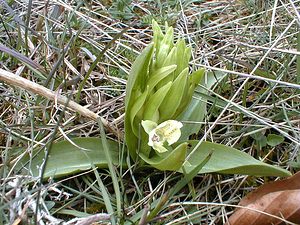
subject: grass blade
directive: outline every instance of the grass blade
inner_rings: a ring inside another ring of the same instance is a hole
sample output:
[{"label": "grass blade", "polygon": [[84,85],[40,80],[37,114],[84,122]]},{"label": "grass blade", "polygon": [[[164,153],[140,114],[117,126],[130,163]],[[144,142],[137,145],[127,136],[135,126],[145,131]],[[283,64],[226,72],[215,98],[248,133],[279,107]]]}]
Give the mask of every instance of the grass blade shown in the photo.
[{"label": "grass blade", "polygon": [[100,128],[100,132],[102,139],[102,144],[104,152],[108,165],[108,166],[113,184],[114,189],[116,197],[117,210],[117,214],[120,219],[122,212],[122,208],[121,206],[122,202],[120,188],[118,179],[112,159],[108,145],[105,132],[104,127],[102,123],[101,119],[98,119],[98,123]]}]

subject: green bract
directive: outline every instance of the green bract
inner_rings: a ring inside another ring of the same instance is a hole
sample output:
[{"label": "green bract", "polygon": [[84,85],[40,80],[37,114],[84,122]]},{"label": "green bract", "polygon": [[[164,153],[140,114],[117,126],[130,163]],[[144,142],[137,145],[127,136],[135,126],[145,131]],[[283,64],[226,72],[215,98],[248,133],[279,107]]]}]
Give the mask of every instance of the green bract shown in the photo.
[{"label": "green bract", "polygon": [[[174,150],[171,146],[165,147],[163,145],[165,141],[170,145],[174,143],[174,141],[169,142],[168,137],[161,137],[164,141],[150,142],[154,138],[153,133],[156,126],[175,124],[179,125],[179,121],[164,123],[166,121],[174,121],[186,108],[191,100],[196,87],[202,79],[205,69],[201,69],[189,74],[189,63],[191,55],[191,48],[187,47],[183,39],[179,39],[174,44],[173,28],[166,25],[165,35],[155,21],[152,24],[154,34],[153,43],[148,46],[135,61],[130,72],[126,90],[126,96],[125,105],[126,109],[125,120],[125,137],[129,152],[134,160],[139,156],[148,163],[157,168],[161,168],[159,164],[160,160],[172,158],[181,163],[176,165],[180,167],[184,159],[187,148],[187,144],[183,143]],[[143,120],[145,125],[150,123],[155,124],[151,133],[141,127]],[[163,169],[170,170],[174,170],[173,165],[172,167]],[[155,159],[156,164],[151,163]],[[175,134],[178,134],[178,129]],[[176,140],[180,137],[180,129],[179,136]],[[181,157],[180,159],[175,157]]]}]

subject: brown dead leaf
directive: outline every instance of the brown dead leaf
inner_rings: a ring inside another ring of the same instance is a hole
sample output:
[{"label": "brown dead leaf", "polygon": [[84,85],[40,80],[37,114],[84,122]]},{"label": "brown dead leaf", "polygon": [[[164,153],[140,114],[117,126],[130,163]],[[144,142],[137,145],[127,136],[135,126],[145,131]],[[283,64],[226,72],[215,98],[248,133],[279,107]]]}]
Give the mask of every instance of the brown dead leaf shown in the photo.
[{"label": "brown dead leaf", "polygon": [[295,190],[300,189],[300,171],[292,176],[286,179],[276,181],[265,184],[260,187],[256,190],[251,192],[240,201],[239,205],[241,206],[245,206],[258,199],[259,199],[266,194],[273,192],[279,191],[290,190]]},{"label": "brown dead leaf", "polygon": [[288,220],[288,222],[293,223],[300,224],[300,171],[291,177],[283,180],[277,181],[263,185],[256,190],[250,193],[246,196],[240,201],[239,206],[247,208],[239,208],[231,215],[227,224],[234,225],[251,225],[258,224],[262,225],[266,224],[285,224]]}]

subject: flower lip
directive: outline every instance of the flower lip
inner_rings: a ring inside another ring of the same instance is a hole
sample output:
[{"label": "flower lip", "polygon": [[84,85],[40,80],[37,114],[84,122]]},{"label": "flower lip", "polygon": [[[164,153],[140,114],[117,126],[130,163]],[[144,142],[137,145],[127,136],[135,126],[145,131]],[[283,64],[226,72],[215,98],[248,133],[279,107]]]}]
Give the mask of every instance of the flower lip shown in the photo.
[{"label": "flower lip", "polygon": [[180,128],[183,126],[181,122],[174,120],[168,120],[158,125],[155,122],[148,120],[144,121],[142,121],[142,125],[146,133],[148,133],[149,137],[148,145],[158,152],[161,153],[168,151],[164,146],[163,146],[165,142],[167,142],[169,146],[176,142],[177,142],[181,135],[181,133]]}]

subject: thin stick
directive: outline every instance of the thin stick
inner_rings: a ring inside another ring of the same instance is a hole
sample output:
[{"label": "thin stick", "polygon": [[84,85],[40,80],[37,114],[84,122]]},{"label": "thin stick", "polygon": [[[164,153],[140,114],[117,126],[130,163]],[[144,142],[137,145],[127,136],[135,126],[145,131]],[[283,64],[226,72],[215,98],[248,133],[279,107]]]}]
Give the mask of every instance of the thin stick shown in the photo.
[{"label": "thin stick", "polygon": [[43,86],[16,75],[15,74],[2,69],[0,69],[0,81],[3,81],[11,85],[16,86],[18,87],[42,96],[48,99],[53,101],[57,101],[60,104],[64,105],[68,102],[68,108],[75,111],[82,115],[95,121],[99,118],[100,118],[104,126],[118,137],[120,136],[119,132],[115,130],[111,124],[106,120],[90,110],[86,108],[71,100],[68,101],[68,100],[67,97],[61,95],[54,92]]}]

